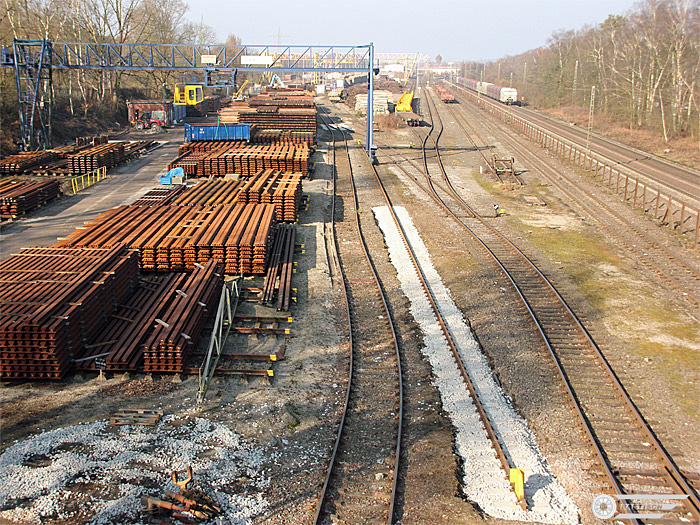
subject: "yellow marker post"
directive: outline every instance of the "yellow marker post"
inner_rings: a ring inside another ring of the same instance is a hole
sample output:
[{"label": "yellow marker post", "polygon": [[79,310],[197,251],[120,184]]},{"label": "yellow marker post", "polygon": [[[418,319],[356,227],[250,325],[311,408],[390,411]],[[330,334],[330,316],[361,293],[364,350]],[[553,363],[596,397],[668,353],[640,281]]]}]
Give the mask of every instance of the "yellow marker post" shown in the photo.
[{"label": "yellow marker post", "polygon": [[268,369],[267,372],[268,377],[273,377],[274,375],[274,371],[270,369]]},{"label": "yellow marker post", "polygon": [[277,361],[277,357],[276,354],[270,354],[269,357],[270,361]]},{"label": "yellow marker post", "polygon": [[524,469],[511,468],[509,471],[509,479],[510,483],[514,485],[514,491],[519,501],[524,500]]}]

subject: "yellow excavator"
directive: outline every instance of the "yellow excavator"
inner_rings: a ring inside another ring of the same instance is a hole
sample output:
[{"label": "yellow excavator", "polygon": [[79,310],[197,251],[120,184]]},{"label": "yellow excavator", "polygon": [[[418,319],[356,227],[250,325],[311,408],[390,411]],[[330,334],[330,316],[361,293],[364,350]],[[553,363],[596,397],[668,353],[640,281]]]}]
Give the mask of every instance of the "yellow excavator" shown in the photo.
[{"label": "yellow excavator", "polygon": [[203,89],[203,84],[175,84],[174,93],[174,105],[196,105],[200,103],[204,100]]},{"label": "yellow excavator", "polygon": [[233,97],[233,100],[243,100],[243,93],[250,81],[246,79],[236,92]]}]

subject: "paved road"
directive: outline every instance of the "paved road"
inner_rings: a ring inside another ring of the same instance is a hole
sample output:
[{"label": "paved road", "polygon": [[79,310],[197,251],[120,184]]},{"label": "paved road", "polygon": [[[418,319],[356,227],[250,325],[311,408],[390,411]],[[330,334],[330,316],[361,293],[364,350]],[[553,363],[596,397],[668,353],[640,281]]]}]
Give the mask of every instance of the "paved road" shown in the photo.
[{"label": "paved road", "polygon": [[0,232],[0,260],[4,260],[21,248],[32,246],[49,246],[55,243],[57,238],[66,236],[74,230],[112,207],[130,203],[150,189],[158,185],[158,176],[167,169],[168,162],[176,157],[179,142],[170,142],[150,153],[110,171],[107,179],[75,195],[64,196],[39,209],[29,212],[26,217],[4,226]]}]

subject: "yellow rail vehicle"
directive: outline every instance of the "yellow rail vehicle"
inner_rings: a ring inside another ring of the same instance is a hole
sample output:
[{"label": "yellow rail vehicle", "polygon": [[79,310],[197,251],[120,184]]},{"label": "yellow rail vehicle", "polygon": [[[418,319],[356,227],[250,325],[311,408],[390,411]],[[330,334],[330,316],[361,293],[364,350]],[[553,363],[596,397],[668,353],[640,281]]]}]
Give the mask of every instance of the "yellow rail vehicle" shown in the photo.
[{"label": "yellow rail vehicle", "polygon": [[200,103],[204,100],[203,89],[203,85],[199,84],[176,84],[174,92],[174,104],[179,105],[187,105],[194,106]]},{"label": "yellow rail vehicle", "polygon": [[413,92],[404,92],[397,103],[395,110],[397,112],[412,112],[412,101],[414,94]]}]

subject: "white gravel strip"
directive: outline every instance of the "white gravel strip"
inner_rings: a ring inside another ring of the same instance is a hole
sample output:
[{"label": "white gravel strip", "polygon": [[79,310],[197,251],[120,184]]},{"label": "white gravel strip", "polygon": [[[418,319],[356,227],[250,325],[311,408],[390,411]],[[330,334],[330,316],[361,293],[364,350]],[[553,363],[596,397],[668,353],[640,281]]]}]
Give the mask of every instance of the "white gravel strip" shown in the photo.
[{"label": "white gravel strip", "polygon": [[579,511],[575,504],[551,473],[526,423],[516,412],[494,379],[488,363],[471,331],[431,262],[429,253],[406,210],[398,206],[395,210],[457,346],[465,366],[493,426],[502,439],[506,453],[515,467],[525,469],[525,494],[530,510],[524,511],[519,507],[472,402],[465,384],[422,287],[396,226],[387,207],[375,207],[373,211],[385,237],[391,261],[396,268],[401,287],[411,303],[411,313],[423,332],[424,353],[431,363],[435,384],[440,391],[443,405],[456,429],[455,443],[457,452],[463,459],[463,484],[466,495],[488,514],[496,518],[557,524],[579,524]]},{"label": "white gravel strip", "polygon": [[[215,491],[225,517],[223,523],[244,525],[269,506],[260,493],[270,482],[259,469],[264,459],[260,450],[242,442],[237,434],[221,424],[197,417],[166,415],[153,427],[130,425],[113,428],[105,421],[77,425],[46,432],[8,447],[0,458],[0,518],[23,523],[40,523],[57,520],[73,523],[141,523],[141,494],[165,499],[165,489],[178,490],[170,478],[171,471],[184,469],[189,465],[193,467],[195,481],[209,484]],[[234,484],[240,477],[247,477],[245,484]]]}]

